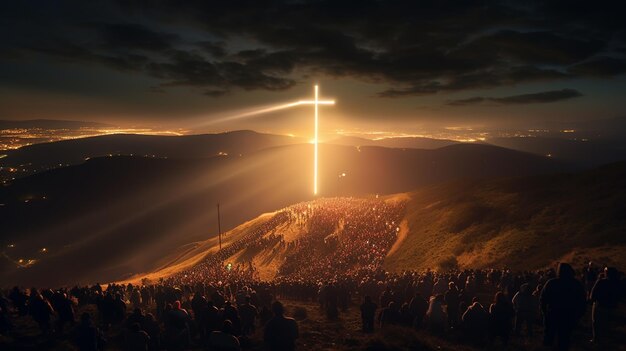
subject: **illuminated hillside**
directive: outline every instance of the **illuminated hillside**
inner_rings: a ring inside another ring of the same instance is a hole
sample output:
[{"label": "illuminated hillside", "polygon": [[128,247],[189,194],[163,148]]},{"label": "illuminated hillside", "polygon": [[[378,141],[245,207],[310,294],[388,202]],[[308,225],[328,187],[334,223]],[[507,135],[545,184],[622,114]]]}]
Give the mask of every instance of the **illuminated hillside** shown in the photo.
[{"label": "illuminated hillside", "polygon": [[[590,260],[622,266],[626,263],[626,241],[622,234],[626,228],[625,187],[626,164],[622,163],[579,174],[501,179],[489,181],[465,181],[427,187],[417,191],[378,199],[330,198],[301,203],[274,213],[264,215],[225,234],[223,255],[214,255],[218,251],[216,238],[196,244],[164,267],[145,277],[150,279],[171,278],[180,281],[203,279],[219,270],[222,263],[246,271],[252,263],[258,278],[265,280],[277,278],[300,279],[311,277],[330,279],[338,272],[354,274],[361,268],[384,268],[390,271],[433,269],[508,267],[521,270],[542,268],[560,259],[580,264]],[[294,262],[309,262],[305,266]]]}]

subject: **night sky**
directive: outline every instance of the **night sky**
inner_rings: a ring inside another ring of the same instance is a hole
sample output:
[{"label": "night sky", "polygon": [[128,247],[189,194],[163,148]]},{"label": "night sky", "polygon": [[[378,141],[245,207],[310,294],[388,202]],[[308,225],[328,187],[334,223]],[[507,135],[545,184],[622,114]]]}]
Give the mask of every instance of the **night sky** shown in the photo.
[{"label": "night sky", "polygon": [[0,119],[69,119],[134,125],[144,124],[218,131],[245,128],[270,132],[304,134],[311,130],[299,117],[306,112],[299,108],[257,118],[214,124],[210,122],[241,110],[311,97],[313,84],[320,83],[322,96],[338,100],[337,106],[324,108],[322,128],[327,132],[339,129],[367,131],[384,130],[411,134],[418,128],[455,126],[534,127],[546,122],[566,125],[570,121],[607,119],[626,116],[626,20],[619,2],[587,1],[453,1],[286,1],[3,1],[0,7]]}]

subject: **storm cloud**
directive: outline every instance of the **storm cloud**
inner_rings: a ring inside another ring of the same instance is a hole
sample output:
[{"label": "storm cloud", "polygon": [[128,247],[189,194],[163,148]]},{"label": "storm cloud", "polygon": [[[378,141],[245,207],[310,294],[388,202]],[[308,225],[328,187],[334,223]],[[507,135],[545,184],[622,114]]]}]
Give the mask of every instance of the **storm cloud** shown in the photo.
[{"label": "storm cloud", "polygon": [[558,90],[535,93],[524,94],[502,97],[474,97],[463,99],[452,100],[447,103],[447,105],[454,106],[463,106],[480,104],[487,102],[505,105],[518,104],[549,103],[571,99],[583,96],[583,94],[576,90],[572,89],[561,89],[563,90]]},{"label": "storm cloud", "polygon": [[[487,1],[473,4],[441,1],[245,1],[234,0],[225,2],[187,1],[162,1],[150,6],[135,2],[91,2],[70,1],[59,4],[43,3],[36,12],[22,2],[5,2],[0,7],[2,14],[2,60],[35,59],[40,56],[87,65],[96,65],[157,79],[162,89],[184,86],[198,88],[207,96],[220,96],[235,89],[276,91],[289,89],[311,74],[379,83],[383,88],[377,93],[380,97],[393,98],[512,86],[525,83],[561,81],[576,78],[609,78],[626,73],[625,40],[625,24],[616,5],[574,4],[570,2],[526,3],[521,7],[507,1]],[[503,104],[556,101],[575,97],[572,89],[500,98],[479,98],[488,101]],[[469,104],[458,100],[450,105]]]}]

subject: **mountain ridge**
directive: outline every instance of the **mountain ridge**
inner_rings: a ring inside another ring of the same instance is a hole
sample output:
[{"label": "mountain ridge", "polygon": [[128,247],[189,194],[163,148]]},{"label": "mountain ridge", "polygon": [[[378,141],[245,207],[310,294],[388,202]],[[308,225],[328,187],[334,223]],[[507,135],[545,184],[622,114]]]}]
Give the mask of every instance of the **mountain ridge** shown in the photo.
[{"label": "mountain ridge", "polygon": [[[227,230],[264,213],[312,198],[312,144],[296,144],[267,148],[242,156],[232,154],[199,159],[167,159],[121,156],[94,158],[80,164],[51,170],[16,180],[0,188],[0,218],[4,230],[0,238],[4,243],[17,245],[11,250],[11,258],[34,258],[63,272],[72,267],[63,278],[65,283],[76,281],[114,280],[132,273],[153,269],[156,262],[172,249],[215,235],[217,231],[215,206],[219,201],[222,211],[222,229]],[[429,150],[365,147],[361,148],[320,144],[320,196],[361,196],[369,194],[390,194],[408,191],[431,184],[465,177],[477,178],[557,172],[568,168],[552,159],[484,145],[460,145],[456,148]],[[13,281],[46,283],[59,278],[49,276],[36,264],[16,276]],[[48,248],[45,254],[37,252],[44,247]],[[72,262],[82,262],[78,268]]]}]

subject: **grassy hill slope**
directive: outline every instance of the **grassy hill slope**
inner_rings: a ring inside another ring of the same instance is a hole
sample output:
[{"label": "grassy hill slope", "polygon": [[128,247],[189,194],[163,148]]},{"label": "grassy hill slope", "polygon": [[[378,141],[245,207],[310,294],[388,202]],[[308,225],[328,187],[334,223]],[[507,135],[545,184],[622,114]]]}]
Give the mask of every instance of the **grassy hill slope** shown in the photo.
[{"label": "grassy hill slope", "polygon": [[408,268],[445,267],[456,266],[478,268],[498,266],[507,266],[517,269],[531,269],[544,266],[555,260],[565,260],[577,263],[590,259],[615,263],[622,267],[626,266],[626,177],[626,163],[620,163],[577,174],[515,178],[492,181],[460,182],[429,187],[412,193],[408,206],[406,219],[409,226],[409,234],[399,249],[386,260],[386,267],[391,270]]},{"label": "grassy hill slope", "polygon": [[[379,201],[400,201],[405,204],[403,218],[398,225],[399,232],[393,245],[389,247],[383,265],[389,271],[412,269],[488,268],[506,266],[518,270],[541,268],[560,260],[581,264],[589,260],[626,267],[626,163],[618,163],[582,173],[454,182],[429,186],[414,192],[385,197]],[[229,256],[228,262],[244,264],[252,260],[263,279],[273,278],[286,257],[293,254],[289,249],[273,250],[274,246],[261,250],[242,249]],[[146,277],[153,279],[163,278],[202,261],[202,255],[217,252],[215,238],[203,242],[198,242],[184,255]],[[264,228],[260,235],[267,237],[278,232],[289,242],[311,234],[307,232],[311,222],[299,225],[281,223]],[[252,232],[261,228],[278,212],[264,215],[225,234],[225,247],[242,239]],[[332,236],[341,237],[349,209],[338,213]],[[317,199],[306,204],[324,211],[324,199]],[[282,210],[296,212],[301,211],[303,203]],[[147,276],[138,274],[134,280]]]}]

